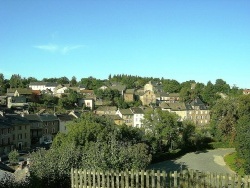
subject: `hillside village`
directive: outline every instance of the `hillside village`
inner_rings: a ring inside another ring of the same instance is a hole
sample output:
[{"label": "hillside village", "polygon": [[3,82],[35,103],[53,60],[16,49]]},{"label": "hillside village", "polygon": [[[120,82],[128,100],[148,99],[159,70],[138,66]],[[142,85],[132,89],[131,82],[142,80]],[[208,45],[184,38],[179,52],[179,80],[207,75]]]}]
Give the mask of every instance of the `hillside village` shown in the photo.
[{"label": "hillside village", "polygon": [[[150,81],[140,89],[127,89],[125,85],[115,83],[109,87],[103,86],[98,89],[103,90],[117,90],[125,102],[134,102],[137,98],[140,102],[140,106],[126,108],[126,109],[119,108],[96,96],[94,90],[89,90],[81,85],[77,87],[71,87],[70,84],[64,85],[48,82],[31,82],[28,88],[13,88],[7,89],[7,94],[1,97],[1,112],[0,116],[1,126],[1,138],[0,155],[7,154],[13,149],[24,150],[31,148],[39,144],[51,142],[58,132],[67,133],[67,123],[72,121],[76,118],[79,118],[84,111],[90,111],[97,115],[110,117],[117,125],[126,124],[126,125],[140,128],[143,124],[144,115],[147,110],[151,108],[159,108],[170,112],[175,113],[179,116],[179,122],[187,119],[192,120],[196,126],[201,128],[207,125],[210,120],[210,112],[207,106],[198,97],[188,103],[181,102],[179,93],[167,93],[163,92],[161,83]],[[75,104],[76,108],[64,113],[48,113],[45,108],[33,113],[29,111],[30,103],[35,101],[45,95],[49,95],[61,98],[67,96],[69,90],[75,91],[79,96]]]},{"label": "hillside village", "polygon": [[[45,79],[39,81],[33,78],[22,78],[18,75],[13,75],[10,80],[0,78],[0,153],[2,169],[12,167],[6,171],[13,172],[13,168],[19,168],[15,172],[26,176],[28,172],[32,172],[31,177],[39,178],[39,181],[55,180],[55,187],[60,183],[70,183],[69,174],[71,168],[95,169],[107,170],[144,169],[159,162],[174,159],[184,154],[223,146],[236,148],[237,153],[241,154],[241,158],[247,159],[247,150],[238,149],[246,146],[245,129],[248,129],[248,121],[250,101],[249,89],[242,90],[235,86],[231,87],[223,80],[218,78],[214,85],[209,81],[206,85],[192,80],[180,83],[175,80],[151,78],[145,78],[127,75],[115,75],[107,80],[99,80],[92,77],[84,78],[78,82],[73,77],[71,81],[65,77]],[[11,156],[15,155],[18,162],[14,163]],[[248,174],[247,162],[243,164]],[[62,177],[67,177],[61,182]],[[15,178],[21,177],[15,174]]]}]

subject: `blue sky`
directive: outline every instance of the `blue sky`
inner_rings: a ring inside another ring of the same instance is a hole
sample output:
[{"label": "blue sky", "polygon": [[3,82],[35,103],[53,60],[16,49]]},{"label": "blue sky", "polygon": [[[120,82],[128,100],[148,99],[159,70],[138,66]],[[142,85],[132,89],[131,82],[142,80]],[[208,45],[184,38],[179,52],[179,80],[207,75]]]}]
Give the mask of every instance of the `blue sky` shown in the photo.
[{"label": "blue sky", "polygon": [[142,0],[74,0],[70,1],[60,0],[46,0],[38,1],[30,0],[20,1],[12,0],[4,1],[0,2],[0,73],[4,74],[5,78],[9,78],[13,74],[19,74],[23,77],[34,77],[38,79],[65,76],[69,78],[76,76],[78,80],[91,76],[101,79],[107,79],[109,74],[128,74],[142,76],[174,79],[180,82],[191,80],[204,83],[210,81],[214,83],[216,79],[222,79],[231,85],[235,85],[241,88],[250,88],[250,79],[249,75],[250,65],[250,0],[211,0],[207,1],[195,0],[158,0],[154,1]]}]

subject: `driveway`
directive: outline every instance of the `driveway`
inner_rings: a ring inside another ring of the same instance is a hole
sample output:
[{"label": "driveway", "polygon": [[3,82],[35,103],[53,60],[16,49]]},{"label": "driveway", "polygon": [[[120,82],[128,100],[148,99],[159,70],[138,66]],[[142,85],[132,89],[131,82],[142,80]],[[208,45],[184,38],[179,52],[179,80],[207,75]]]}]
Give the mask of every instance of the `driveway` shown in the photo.
[{"label": "driveway", "polygon": [[171,160],[158,163],[154,164],[149,167],[151,169],[170,171],[178,171],[186,169],[190,169],[207,172],[222,173],[235,174],[225,163],[223,157],[228,154],[234,152],[235,150],[234,148],[230,148],[224,149],[207,150],[205,151],[195,152],[189,153],[175,160]]}]

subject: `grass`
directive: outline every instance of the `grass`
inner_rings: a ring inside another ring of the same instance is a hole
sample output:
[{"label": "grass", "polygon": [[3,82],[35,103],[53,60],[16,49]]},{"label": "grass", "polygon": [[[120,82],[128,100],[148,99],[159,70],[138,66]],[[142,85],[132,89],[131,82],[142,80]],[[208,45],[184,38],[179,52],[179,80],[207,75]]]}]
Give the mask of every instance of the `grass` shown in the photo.
[{"label": "grass", "polygon": [[238,159],[237,154],[236,152],[229,154],[224,157],[224,159],[226,163],[231,169],[231,170],[235,171],[238,175],[244,176],[245,175],[244,170],[243,166],[242,168],[243,161],[240,159]]}]

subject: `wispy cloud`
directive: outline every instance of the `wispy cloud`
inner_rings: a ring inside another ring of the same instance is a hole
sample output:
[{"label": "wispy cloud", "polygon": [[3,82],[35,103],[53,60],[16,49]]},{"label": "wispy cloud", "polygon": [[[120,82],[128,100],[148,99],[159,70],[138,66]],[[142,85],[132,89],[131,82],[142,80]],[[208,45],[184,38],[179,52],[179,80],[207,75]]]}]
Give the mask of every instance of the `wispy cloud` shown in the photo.
[{"label": "wispy cloud", "polygon": [[78,49],[84,47],[84,45],[76,45],[72,46],[66,46],[61,49],[61,52],[64,54],[68,53],[70,51]]},{"label": "wispy cloud", "polygon": [[41,45],[33,46],[36,48],[47,51],[51,52],[55,52],[58,51],[59,47],[58,46],[53,44],[48,44],[50,45]]},{"label": "wispy cloud", "polygon": [[84,45],[73,45],[61,46],[53,44],[50,44],[46,45],[37,45],[33,47],[35,48],[46,51],[54,53],[55,52],[57,52],[62,54],[66,54],[71,51],[74,50],[84,47],[86,46]]}]

